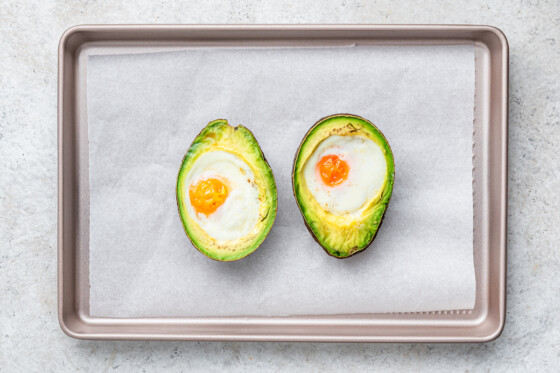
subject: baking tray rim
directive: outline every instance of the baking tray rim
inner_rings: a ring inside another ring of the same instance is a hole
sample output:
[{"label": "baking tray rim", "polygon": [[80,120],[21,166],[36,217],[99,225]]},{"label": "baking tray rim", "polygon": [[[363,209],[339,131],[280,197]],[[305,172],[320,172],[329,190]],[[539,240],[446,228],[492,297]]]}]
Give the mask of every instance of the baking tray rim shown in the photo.
[{"label": "baking tray rim", "polygon": [[[506,286],[507,181],[507,128],[509,47],[505,35],[497,27],[472,25],[77,25],[63,32],[59,45],[58,86],[58,317],[61,328],[69,336],[81,339],[208,340],[253,341],[368,342],[484,342],[496,339],[502,332],[505,324]],[[488,94],[489,110],[493,108],[489,121],[500,137],[495,141],[496,149],[490,154],[500,178],[493,189],[497,193],[493,201],[493,232],[489,233],[496,243],[492,248],[495,281],[492,304],[467,319],[456,318],[462,311],[445,311],[410,313],[375,314],[361,318],[351,315],[334,315],[321,318],[301,316],[279,317],[155,318],[120,319],[91,317],[77,308],[73,281],[77,275],[72,272],[76,254],[66,242],[73,237],[68,226],[70,213],[75,214],[76,206],[65,199],[69,190],[75,192],[72,178],[65,171],[65,155],[71,151],[64,147],[68,132],[63,130],[75,104],[74,90],[65,85],[75,77],[65,62],[69,55],[74,58],[83,44],[89,42],[82,34],[105,32],[124,33],[129,38],[132,32],[154,33],[163,38],[167,32],[195,32],[198,38],[209,32],[222,33],[222,40],[232,40],[223,36],[224,32],[241,32],[240,41],[246,33],[267,33],[261,40],[274,40],[272,33],[284,33],[284,38],[320,39],[322,33],[339,33],[341,38],[352,39],[354,33],[366,33],[364,38],[377,39],[372,33],[381,33],[377,40],[387,40],[389,44],[399,40],[430,43],[436,40],[461,40],[477,44],[496,56],[491,58],[489,69],[491,87]],[[161,332],[174,324],[192,327],[208,326],[220,329],[213,334],[196,332],[196,328],[186,332]],[[352,328],[368,327],[382,329],[379,334],[362,334]],[[271,327],[281,327],[259,333],[247,334],[246,329]],[[313,333],[300,333],[289,328],[314,327]],[[438,334],[432,332],[449,326],[456,329]],[[331,332],[340,328],[347,330],[347,334]],[[398,332],[399,327],[409,328],[407,333]],[[111,329],[117,326],[122,327],[119,333]],[[370,316],[386,316],[382,319]],[[101,325],[108,329],[98,330]],[[473,332],[482,329],[478,334]]]}]

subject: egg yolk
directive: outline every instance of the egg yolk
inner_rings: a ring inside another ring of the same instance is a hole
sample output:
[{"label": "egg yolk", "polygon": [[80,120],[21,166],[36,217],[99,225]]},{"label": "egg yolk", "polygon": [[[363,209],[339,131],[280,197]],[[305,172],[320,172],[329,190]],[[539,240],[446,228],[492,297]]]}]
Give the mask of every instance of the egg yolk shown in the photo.
[{"label": "egg yolk", "polygon": [[224,203],[228,196],[228,190],[225,184],[218,179],[214,178],[199,180],[199,181],[191,185],[189,191],[190,200],[191,204],[197,213],[202,213],[206,215],[212,214],[214,212]]},{"label": "egg yolk", "polygon": [[327,185],[332,187],[337,185],[345,181],[348,177],[348,173],[349,169],[348,165],[345,161],[340,159],[337,155],[326,155],[318,162],[317,167],[323,181]]}]

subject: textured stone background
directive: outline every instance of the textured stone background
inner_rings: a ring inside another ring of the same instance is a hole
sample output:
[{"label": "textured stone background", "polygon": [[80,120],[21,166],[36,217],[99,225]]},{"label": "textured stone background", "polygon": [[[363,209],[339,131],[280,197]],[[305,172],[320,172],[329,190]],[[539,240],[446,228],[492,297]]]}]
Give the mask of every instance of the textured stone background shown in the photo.
[{"label": "textured stone background", "polygon": [[[129,2],[103,1],[0,1],[0,371],[219,371],[225,368],[235,371],[357,371],[361,370],[498,371],[556,371],[560,365],[560,282],[557,278],[560,262],[559,245],[560,204],[560,1],[523,1],[356,1],[207,1],[191,2],[138,0]],[[508,276],[507,322],[502,336],[494,342],[483,344],[340,344],[133,342],[80,341],[69,338],[59,328],[56,309],[56,87],[57,43],[62,32],[70,26],[87,23],[446,23],[495,25],[504,31],[510,42],[510,88]]]}]

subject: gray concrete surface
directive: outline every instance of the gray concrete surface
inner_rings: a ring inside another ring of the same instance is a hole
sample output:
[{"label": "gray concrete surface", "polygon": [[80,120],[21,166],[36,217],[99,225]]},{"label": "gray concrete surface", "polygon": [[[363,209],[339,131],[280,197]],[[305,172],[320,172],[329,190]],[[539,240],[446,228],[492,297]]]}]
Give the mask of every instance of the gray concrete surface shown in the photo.
[{"label": "gray concrete surface", "polygon": [[[94,1],[29,1],[1,0],[0,5],[0,372],[37,371],[222,371],[400,371],[557,371],[560,366],[560,282],[557,277],[560,261],[558,246],[560,242],[560,104],[560,2],[556,1],[370,1],[209,1],[189,2],[140,0],[126,3],[106,0]],[[59,329],[56,308],[56,85],[57,44],[61,33],[70,26],[85,23],[434,23],[491,24],[501,28],[509,39],[511,56],[509,161],[508,298],[506,328],[499,340],[484,344],[337,344],[138,342],[81,341],[69,338]]]}]

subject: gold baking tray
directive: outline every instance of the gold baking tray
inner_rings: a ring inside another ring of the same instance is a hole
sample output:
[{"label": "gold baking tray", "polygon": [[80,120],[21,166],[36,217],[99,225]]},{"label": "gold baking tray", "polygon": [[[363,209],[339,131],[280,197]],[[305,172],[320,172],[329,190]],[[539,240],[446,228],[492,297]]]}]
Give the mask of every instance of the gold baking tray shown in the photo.
[{"label": "gold baking tray", "polygon": [[[85,25],[70,28],[62,36],[59,47],[58,110],[58,312],[60,324],[65,333],[75,338],[90,339],[204,340],[255,341],[411,342],[482,342],[496,339],[503,330],[505,319],[506,276],[508,59],[508,45],[504,34],[494,27],[465,25],[242,25]],[[190,46],[327,46],[347,43],[366,45],[434,45],[467,44],[475,46],[475,115],[473,132],[475,137],[473,177],[474,234],[473,247],[476,281],[476,299],[474,309],[410,313],[386,313],[277,317],[102,318],[89,316],[88,208],[79,202],[89,197],[83,183],[88,174],[87,153],[80,144],[87,144],[86,93],[82,77],[85,62],[81,57],[88,46],[100,46],[109,48],[159,46],[179,47]]]}]

